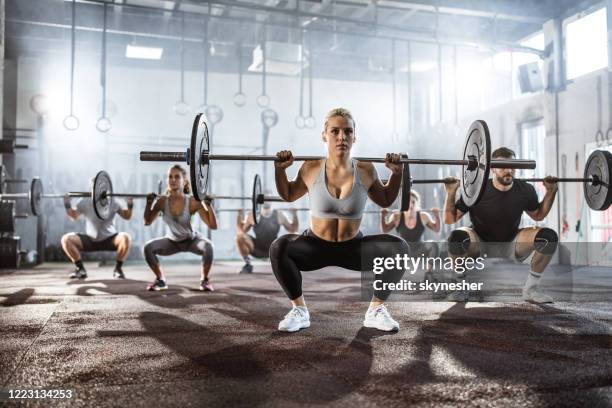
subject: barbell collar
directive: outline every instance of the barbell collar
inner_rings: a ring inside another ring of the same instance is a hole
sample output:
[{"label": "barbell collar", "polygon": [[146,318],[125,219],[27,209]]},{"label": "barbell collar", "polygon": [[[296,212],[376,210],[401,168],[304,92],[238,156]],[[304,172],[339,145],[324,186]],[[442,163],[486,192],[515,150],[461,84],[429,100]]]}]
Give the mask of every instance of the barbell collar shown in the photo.
[{"label": "barbell collar", "polygon": [[58,196],[62,197],[67,195],[67,196],[71,197],[80,198],[87,198],[92,196],[92,193],[90,192],[70,192],[68,193],[63,195],[63,196],[58,194]]},{"label": "barbell collar", "polygon": [[5,200],[5,199],[9,200],[20,199],[28,199],[29,197],[29,193],[8,193],[4,194],[0,194],[0,200]]}]

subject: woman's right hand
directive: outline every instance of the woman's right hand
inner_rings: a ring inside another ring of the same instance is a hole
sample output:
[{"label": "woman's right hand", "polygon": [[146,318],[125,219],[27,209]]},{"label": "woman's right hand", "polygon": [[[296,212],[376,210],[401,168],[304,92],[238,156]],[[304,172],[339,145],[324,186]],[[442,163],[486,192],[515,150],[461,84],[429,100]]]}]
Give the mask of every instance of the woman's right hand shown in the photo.
[{"label": "woman's right hand", "polygon": [[292,152],[288,150],[283,150],[276,153],[277,160],[274,163],[276,169],[281,169],[283,170],[287,168],[293,164],[294,160],[294,158]]}]

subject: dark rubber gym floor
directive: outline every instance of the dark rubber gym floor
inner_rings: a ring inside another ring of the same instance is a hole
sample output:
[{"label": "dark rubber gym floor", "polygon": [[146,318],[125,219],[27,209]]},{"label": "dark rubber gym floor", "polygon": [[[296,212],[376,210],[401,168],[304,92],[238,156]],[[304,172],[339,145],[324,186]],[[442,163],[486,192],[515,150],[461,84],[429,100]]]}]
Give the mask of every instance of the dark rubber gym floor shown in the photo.
[{"label": "dark rubber gym floor", "polygon": [[75,388],[76,398],[67,402],[40,400],[38,405],[103,406],[312,406],[485,406],[612,406],[612,308],[609,303],[561,302],[545,308],[520,302],[517,294],[513,303],[390,303],[389,308],[402,327],[398,334],[387,334],[360,327],[367,304],[359,301],[360,290],[358,273],[331,268],[303,274],[312,324],[309,329],[289,335],[275,331],[279,320],[288,310],[288,303],[266,264],[257,264],[254,275],[237,275],[238,264],[215,264],[211,278],[218,291],[211,293],[198,292],[199,268],[195,263],[165,265],[170,290],[160,294],[143,290],[152,276],[141,263],[124,267],[128,280],[112,280],[112,266],[99,267],[89,262],[87,281],[72,282],[67,279],[69,264],[48,264],[32,269],[0,274],[0,374],[3,389],[16,387]]}]

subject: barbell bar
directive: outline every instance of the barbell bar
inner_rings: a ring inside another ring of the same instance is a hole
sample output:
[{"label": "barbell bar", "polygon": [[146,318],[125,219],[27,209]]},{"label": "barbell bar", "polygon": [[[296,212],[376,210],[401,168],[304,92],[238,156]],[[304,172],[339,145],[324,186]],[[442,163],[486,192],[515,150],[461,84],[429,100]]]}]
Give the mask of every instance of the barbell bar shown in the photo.
[{"label": "barbell bar", "polygon": [[[589,178],[564,178],[552,177],[551,181],[555,183],[570,182],[585,182],[595,184],[593,185],[605,184],[600,181],[597,176]],[[445,184],[450,184],[455,181],[447,179],[412,179],[412,184],[434,184],[438,183]],[[513,178],[516,180],[527,182],[543,182],[547,180],[544,178]]]},{"label": "barbell bar", "polygon": [[28,145],[18,144],[16,143],[15,139],[0,139],[0,154],[13,154],[16,148],[17,149],[28,149],[29,147]]},{"label": "barbell bar", "polygon": [[[40,215],[41,209],[42,199],[71,197],[92,198],[94,209],[97,216],[101,219],[107,219],[110,215],[110,206],[113,197],[122,197],[145,198],[150,194],[114,193],[112,189],[112,183],[107,172],[99,171],[94,179],[91,192],[81,192],[77,191],[64,194],[55,193],[45,194],[43,191],[43,185],[40,178],[33,178],[30,184],[30,190],[26,193],[20,193],[0,194],[0,200],[14,200],[25,199],[29,200],[31,211],[33,215]],[[161,195],[162,191],[162,180],[158,181],[157,195]]]},{"label": "barbell bar", "polygon": [[[612,153],[606,150],[594,150],[587,159],[582,177],[578,178],[570,178],[552,177],[553,181],[558,183],[569,182],[583,183],[583,192],[586,203],[592,209],[598,211],[605,211],[612,203],[612,190],[609,183],[612,179]],[[445,183],[449,181],[446,179],[423,179],[421,180],[412,180],[411,184],[422,184]],[[545,178],[516,178],[526,182],[544,182]]]},{"label": "barbell bar", "polygon": [[[464,145],[462,159],[424,159],[410,158],[403,153],[400,162],[404,164],[402,175],[402,192],[400,209],[404,211],[408,210],[410,203],[410,187],[409,164],[454,165],[462,165],[462,175],[461,194],[464,202],[469,206],[473,206],[482,196],[491,167],[496,168],[536,169],[536,162],[532,160],[512,159],[491,159],[491,147],[490,134],[486,122],[478,120],[472,123],[468,131]],[[199,112],[194,119],[189,146],[184,152],[156,151],[140,151],[140,161],[158,161],[183,162],[189,165],[190,179],[195,199],[202,202],[208,194],[209,167],[212,161],[218,160],[257,161],[277,161],[278,157],[271,155],[222,155],[212,154],[207,124],[203,114]],[[386,159],[379,157],[356,157],[357,160],[381,163]],[[320,160],[323,156],[295,156],[294,160],[299,161]]]},{"label": "barbell bar", "polygon": [[[405,164],[449,165],[456,165],[467,166],[467,170],[474,170],[478,167],[478,163],[475,157],[471,156],[467,160],[453,159],[416,159],[404,158],[400,159],[400,163]],[[278,157],[274,155],[267,155],[211,154],[202,151],[202,161],[279,161]],[[178,161],[186,162],[190,152],[162,152],[144,151],[140,153],[140,161]],[[533,160],[519,159],[491,159],[491,168],[533,169],[537,166]],[[353,157],[358,161],[377,163],[384,163],[386,158],[378,157]],[[293,156],[294,161],[312,161],[325,159],[325,156]]]}]

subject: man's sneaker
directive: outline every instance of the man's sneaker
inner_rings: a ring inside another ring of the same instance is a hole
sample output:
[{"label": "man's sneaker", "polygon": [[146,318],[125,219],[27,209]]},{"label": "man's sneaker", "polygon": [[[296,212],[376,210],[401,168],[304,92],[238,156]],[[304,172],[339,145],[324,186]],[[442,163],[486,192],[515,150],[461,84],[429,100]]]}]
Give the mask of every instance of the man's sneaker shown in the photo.
[{"label": "man's sneaker", "polygon": [[113,277],[119,279],[125,279],[125,275],[121,268],[116,268],[113,273]]},{"label": "man's sneaker", "polygon": [[168,287],[165,281],[160,279],[156,279],[155,281],[147,286],[147,290],[150,291],[160,291],[168,289]]},{"label": "man's sneaker", "polygon": [[294,306],[289,313],[286,314],[283,320],[279,323],[278,328],[279,331],[288,332],[295,332],[303,328],[307,328],[310,326],[309,313],[306,308],[298,307]]},{"label": "man's sneaker", "polygon": [[363,323],[364,327],[373,328],[383,331],[399,331],[399,323],[392,318],[389,313],[384,304],[382,304],[376,307],[370,307],[365,314],[365,318]]},{"label": "man's sneaker", "polygon": [[205,291],[214,291],[214,287],[213,286],[208,279],[204,279],[206,280],[201,280],[200,285],[200,290]]},{"label": "man's sneaker", "polygon": [[244,264],[242,268],[239,273],[242,274],[249,274],[253,272],[253,266],[250,264]]},{"label": "man's sneaker", "polygon": [[522,292],[522,298],[526,301],[532,303],[540,304],[547,303],[553,303],[553,299],[549,296],[540,291],[536,286],[531,288],[524,288]]},{"label": "man's sneaker", "polygon": [[83,279],[87,278],[87,273],[85,269],[78,269],[78,268],[74,270],[69,276],[70,279]]}]

